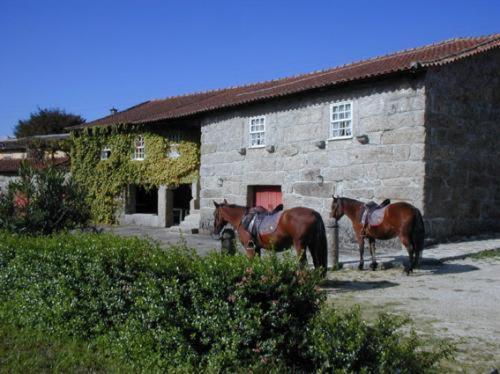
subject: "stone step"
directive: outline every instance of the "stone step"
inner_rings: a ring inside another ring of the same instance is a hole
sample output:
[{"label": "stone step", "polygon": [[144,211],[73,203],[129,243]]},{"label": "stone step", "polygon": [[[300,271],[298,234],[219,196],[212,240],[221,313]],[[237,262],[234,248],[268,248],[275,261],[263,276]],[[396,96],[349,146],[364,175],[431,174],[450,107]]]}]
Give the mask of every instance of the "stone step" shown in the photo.
[{"label": "stone step", "polygon": [[180,231],[187,233],[192,233],[193,228],[194,229],[199,229],[199,225],[201,217],[200,211],[199,210],[195,210],[190,213],[190,214],[186,216],[182,222],[179,225],[173,226],[168,229],[169,231],[178,233]]}]

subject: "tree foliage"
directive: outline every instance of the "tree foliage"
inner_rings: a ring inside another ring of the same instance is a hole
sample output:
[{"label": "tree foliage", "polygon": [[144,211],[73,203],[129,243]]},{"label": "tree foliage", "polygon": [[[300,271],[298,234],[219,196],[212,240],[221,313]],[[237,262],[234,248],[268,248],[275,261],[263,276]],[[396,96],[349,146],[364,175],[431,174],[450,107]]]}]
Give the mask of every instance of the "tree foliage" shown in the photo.
[{"label": "tree foliage", "polygon": [[52,166],[39,170],[30,166],[25,161],[21,166],[19,173],[19,179],[10,182],[6,193],[0,196],[0,228],[17,233],[40,234],[47,234],[86,225],[90,217],[89,209],[85,201],[83,190],[77,185],[71,177],[66,177],[65,172]]},{"label": "tree foliage", "polygon": [[85,122],[85,119],[78,115],[67,113],[63,110],[57,108],[51,109],[44,109],[38,108],[38,112],[31,113],[29,118],[24,120],[19,120],[14,130],[14,135],[18,138],[27,137],[37,135],[43,135],[61,133],[65,132],[67,127],[80,125]]}]

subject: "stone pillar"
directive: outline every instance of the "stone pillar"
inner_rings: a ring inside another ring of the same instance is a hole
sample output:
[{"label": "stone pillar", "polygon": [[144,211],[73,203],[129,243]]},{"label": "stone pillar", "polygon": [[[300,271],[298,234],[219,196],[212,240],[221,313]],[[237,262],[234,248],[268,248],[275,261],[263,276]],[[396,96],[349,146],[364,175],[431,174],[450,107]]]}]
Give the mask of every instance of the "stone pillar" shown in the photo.
[{"label": "stone pillar", "polygon": [[192,183],[191,188],[192,198],[190,202],[190,213],[194,211],[195,210],[199,210],[200,208],[200,184],[198,179],[197,181]]},{"label": "stone pillar", "polygon": [[163,227],[168,227],[172,226],[173,222],[173,210],[172,212],[173,204],[173,191],[166,186],[162,184],[158,189],[158,226]]}]

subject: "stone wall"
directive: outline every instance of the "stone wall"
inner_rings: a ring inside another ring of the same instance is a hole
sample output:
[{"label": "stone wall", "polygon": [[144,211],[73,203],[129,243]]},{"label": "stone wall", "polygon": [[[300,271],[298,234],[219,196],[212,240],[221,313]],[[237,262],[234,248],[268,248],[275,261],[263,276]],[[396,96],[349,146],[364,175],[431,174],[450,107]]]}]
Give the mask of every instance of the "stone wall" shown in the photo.
[{"label": "stone wall", "polygon": [[426,150],[425,204],[424,210],[427,224],[428,235],[441,240],[451,235],[469,235],[484,231],[500,231],[500,178],[499,155],[500,143],[498,138],[500,126],[500,53],[499,49],[458,62],[430,69],[426,76],[426,124],[428,135]]},{"label": "stone wall", "polygon": [[[201,229],[206,231],[212,229],[213,211],[213,200],[220,201],[225,198],[230,202],[243,205],[247,205],[247,190],[249,185],[281,185],[285,208],[304,206],[315,209],[328,219],[333,193],[366,201],[370,200],[381,201],[386,198],[408,201],[419,208],[423,208],[424,154],[425,130],[424,124],[425,94],[422,78],[402,77],[389,79],[374,83],[335,88],[322,92],[258,104],[220,114],[207,117],[202,121],[201,148]],[[342,140],[328,140],[330,133],[330,104],[342,100],[353,100],[353,138]],[[249,117],[266,115],[266,145],[275,145],[275,153],[270,153],[264,148],[255,149],[248,148]],[[341,222],[340,238],[345,242],[353,242],[349,221],[345,217]],[[369,143],[362,145],[355,138],[361,135],[368,135]],[[323,176],[324,182],[321,187],[317,182],[317,175]],[[326,141],[324,150],[316,145],[317,141]],[[245,156],[237,151],[247,147]]]}]

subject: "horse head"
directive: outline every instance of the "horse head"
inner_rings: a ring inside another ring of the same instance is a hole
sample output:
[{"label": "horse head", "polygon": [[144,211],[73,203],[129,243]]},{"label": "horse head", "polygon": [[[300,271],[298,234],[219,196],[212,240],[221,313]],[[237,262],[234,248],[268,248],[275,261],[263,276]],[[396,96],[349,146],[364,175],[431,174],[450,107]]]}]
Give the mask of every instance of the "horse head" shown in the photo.
[{"label": "horse head", "polygon": [[343,199],[340,197],[336,197],[334,194],[332,203],[330,217],[339,220],[344,214]]},{"label": "horse head", "polygon": [[224,198],[224,202],[219,204],[217,202],[213,201],[215,208],[216,208],[214,212],[214,234],[219,235],[223,228],[223,227],[229,222],[225,219],[223,210],[226,204],[227,205],[228,204],[226,200]]}]

